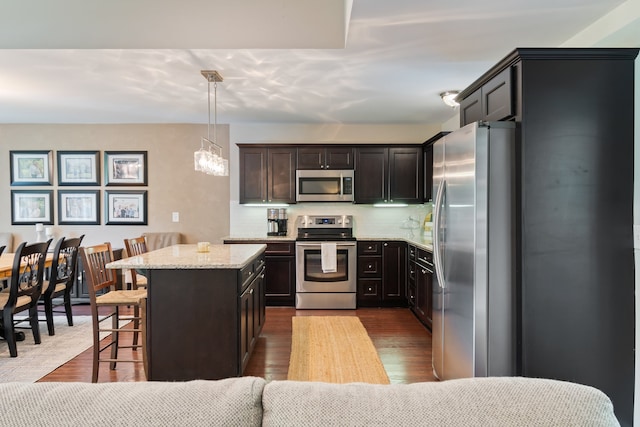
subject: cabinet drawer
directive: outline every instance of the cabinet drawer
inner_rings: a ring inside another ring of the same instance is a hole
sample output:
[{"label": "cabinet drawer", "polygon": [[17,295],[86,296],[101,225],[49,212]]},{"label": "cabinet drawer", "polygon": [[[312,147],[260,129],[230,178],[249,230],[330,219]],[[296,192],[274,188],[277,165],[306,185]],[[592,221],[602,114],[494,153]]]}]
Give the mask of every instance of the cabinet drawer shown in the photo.
[{"label": "cabinet drawer", "polygon": [[284,256],[291,255],[295,255],[295,242],[268,242],[267,247],[265,253],[269,256],[277,256],[281,255]]},{"label": "cabinet drawer", "polygon": [[433,265],[433,255],[431,252],[418,248],[417,249],[417,257],[416,261],[420,264],[425,265],[432,267]]},{"label": "cabinet drawer", "polygon": [[263,253],[246,266],[240,270],[239,274],[240,276],[240,282],[242,285],[241,290],[244,290],[250,283],[256,275],[261,272],[265,265],[265,258]]},{"label": "cabinet drawer", "polygon": [[417,253],[417,249],[415,246],[409,245],[408,248],[409,256],[409,260],[411,261],[415,261],[416,259]]},{"label": "cabinet drawer", "polygon": [[357,246],[358,248],[358,255],[382,255],[382,242],[376,241],[372,241],[370,242],[358,242]]},{"label": "cabinet drawer", "polygon": [[373,277],[380,278],[382,275],[382,258],[379,256],[362,256],[358,258],[358,277]]},{"label": "cabinet drawer", "polygon": [[363,280],[359,282],[359,297],[377,297],[380,293],[380,280]]}]

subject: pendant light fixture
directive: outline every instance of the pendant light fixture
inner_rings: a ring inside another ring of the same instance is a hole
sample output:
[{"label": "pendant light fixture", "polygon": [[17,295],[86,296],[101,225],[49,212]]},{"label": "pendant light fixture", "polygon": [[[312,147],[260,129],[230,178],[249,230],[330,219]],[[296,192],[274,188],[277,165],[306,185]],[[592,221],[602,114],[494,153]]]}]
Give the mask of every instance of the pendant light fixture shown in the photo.
[{"label": "pendant light fixture", "polygon": [[[217,83],[223,81],[222,77],[216,70],[202,70],[201,73],[207,80],[208,94],[208,121],[207,138],[201,137],[201,148],[194,152],[194,170],[216,176],[229,176],[228,159],[225,159],[222,154],[222,147],[217,142]],[[211,85],[212,81],[214,85],[214,115],[213,140],[211,136]]]}]

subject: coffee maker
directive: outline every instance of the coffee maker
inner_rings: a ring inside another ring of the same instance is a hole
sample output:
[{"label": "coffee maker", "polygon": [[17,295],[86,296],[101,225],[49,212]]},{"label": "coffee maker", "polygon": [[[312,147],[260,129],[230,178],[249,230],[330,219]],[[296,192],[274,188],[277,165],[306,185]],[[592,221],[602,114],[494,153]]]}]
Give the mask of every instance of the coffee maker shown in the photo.
[{"label": "coffee maker", "polygon": [[287,236],[287,214],[285,208],[267,208],[267,215],[268,227],[267,236]]}]

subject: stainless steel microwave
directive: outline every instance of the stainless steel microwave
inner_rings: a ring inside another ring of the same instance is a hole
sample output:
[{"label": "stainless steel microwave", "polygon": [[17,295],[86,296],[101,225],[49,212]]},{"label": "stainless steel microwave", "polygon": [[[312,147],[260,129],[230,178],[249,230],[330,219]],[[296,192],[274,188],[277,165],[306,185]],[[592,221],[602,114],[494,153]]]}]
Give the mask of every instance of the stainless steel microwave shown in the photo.
[{"label": "stainless steel microwave", "polygon": [[353,202],[354,176],[354,170],[296,170],[296,200],[299,202]]}]

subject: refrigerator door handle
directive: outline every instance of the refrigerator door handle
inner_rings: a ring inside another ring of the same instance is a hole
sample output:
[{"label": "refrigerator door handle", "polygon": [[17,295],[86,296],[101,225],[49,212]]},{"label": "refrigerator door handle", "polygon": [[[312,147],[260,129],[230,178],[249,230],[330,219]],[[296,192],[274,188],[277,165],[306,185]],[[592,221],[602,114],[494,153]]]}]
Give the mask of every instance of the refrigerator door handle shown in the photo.
[{"label": "refrigerator door handle", "polygon": [[443,268],[440,255],[440,230],[441,210],[442,200],[444,192],[445,181],[443,177],[439,184],[436,196],[434,210],[434,219],[433,230],[434,266],[438,279],[437,281],[439,286],[444,289],[445,288],[445,284],[443,272]]}]

